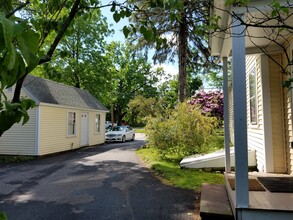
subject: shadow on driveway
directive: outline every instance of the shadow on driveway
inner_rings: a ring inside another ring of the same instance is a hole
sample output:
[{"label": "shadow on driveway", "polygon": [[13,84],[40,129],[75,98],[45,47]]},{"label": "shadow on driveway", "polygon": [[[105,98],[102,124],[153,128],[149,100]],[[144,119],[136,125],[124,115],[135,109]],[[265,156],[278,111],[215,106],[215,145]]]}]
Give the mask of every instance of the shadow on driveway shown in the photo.
[{"label": "shadow on driveway", "polygon": [[10,220],[17,219],[97,219],[149,220],[165,219],[172,220],[195,219],[196,202],[200,196],[192,191],[179,189],[163,184],[149,173],[148,169],[142,166],[134,152],[143,142],[136,141],[119,144],[106,144],[101,146],[85,148],[80,150],[20,164],[0,166],[0,209],[6,212]]}]

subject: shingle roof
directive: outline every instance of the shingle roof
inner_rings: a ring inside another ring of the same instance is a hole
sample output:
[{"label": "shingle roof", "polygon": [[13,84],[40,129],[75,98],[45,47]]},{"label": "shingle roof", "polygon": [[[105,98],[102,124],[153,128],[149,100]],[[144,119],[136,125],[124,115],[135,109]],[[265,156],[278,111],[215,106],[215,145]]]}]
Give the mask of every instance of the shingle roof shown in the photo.
[{"label": "shingle roof", "polygon": [[108,109],[102,104],[93,96],[87,91],[71,86],[69,86],[49,80],[29,75],[25,79],[23,86],[36,100],[34,101],[52,104],[68,106],[82,108],[102,110],[108,111]]}]

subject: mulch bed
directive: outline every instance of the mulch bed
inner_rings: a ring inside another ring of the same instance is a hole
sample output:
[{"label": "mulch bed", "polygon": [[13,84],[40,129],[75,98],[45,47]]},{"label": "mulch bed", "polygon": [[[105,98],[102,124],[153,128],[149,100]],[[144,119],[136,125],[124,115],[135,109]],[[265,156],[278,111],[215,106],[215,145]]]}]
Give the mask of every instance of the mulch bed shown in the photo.
[{"label": "mulch bed", "polygon": [[280,192],[293,193],[293,177],[257,177],[258,180],[271,192]]},{"label": "mulch bed", "polygon": [[[257,179],[249,179],[248,181],[249,191],[265,191],[265,188],[261,185]],[[229,179],[228,177],[228,181],[230,185],[232,190],[235,190],[235,179],[231,179],[233,178]]]}]

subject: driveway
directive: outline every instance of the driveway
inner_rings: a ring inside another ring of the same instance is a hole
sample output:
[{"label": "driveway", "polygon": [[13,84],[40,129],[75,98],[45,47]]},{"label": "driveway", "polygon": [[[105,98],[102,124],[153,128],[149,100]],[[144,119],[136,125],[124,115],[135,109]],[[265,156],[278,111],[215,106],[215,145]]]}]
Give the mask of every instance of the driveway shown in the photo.
[{"label": "driveway", "polygon": [[187,220],[197,218],[195,204],[198,199],[198,195],[192,191],[179,189],[162,184],[142,164],[136,155],[134,151],[144,144],[143,136],[137,135],[138,140],[133,142],[105,144],[98,146],[85,148],[78,150],[23,163],[6,165],[0,165],[0,211],[5,211],[8,216],[9,220],[20,219],[39,219],[43,220],[60,219],[79,219],[86,220],[91,219],[104,220],[143,220],[174,219]]}]

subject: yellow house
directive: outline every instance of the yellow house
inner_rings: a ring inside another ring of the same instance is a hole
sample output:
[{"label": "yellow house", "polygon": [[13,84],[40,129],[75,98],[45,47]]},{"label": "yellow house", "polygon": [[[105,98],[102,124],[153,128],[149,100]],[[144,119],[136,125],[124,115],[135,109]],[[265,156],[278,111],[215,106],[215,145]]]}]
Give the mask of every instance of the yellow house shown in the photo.
[{"label": "yellow house", "polygon": [[[20,124],[15,124],[11,129],[4,133],[0,140],[0,154],[7,155],[27,155],[40,156],[74,149],[86,146],[101,144],[105,142],[105,117],[108,109],[87,91],[77,88],[52,81],[28,75],[25,80],[22,87],[21,96],[28,97],[35,101],[36,107],[29,111],[30,120],[23,126]],[[7,89],[6,94],[8,98],[12,97],[14,87]]]}]

